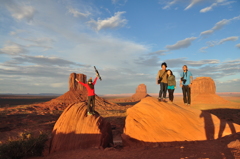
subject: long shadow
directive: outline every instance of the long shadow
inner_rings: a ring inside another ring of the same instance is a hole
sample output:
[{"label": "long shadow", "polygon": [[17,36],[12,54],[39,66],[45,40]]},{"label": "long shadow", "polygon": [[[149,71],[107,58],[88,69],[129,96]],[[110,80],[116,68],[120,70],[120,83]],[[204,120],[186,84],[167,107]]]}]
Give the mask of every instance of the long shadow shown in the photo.
[{"label": "long shadow", "polygon": [[204,122],[205,132],[207,140],[214,140],[215,129],[214,125],[213,120],[210,113],[206,111],[203,110],[201,114],[200,113],[200,118],[204,118]]},{"label": "long shadow", "polygon": [[205,110],[205,111],[210,113],[216,116],[220,119],[223,119],[227,121],[235,123],[240,125],[240,109],[227,109],[223,108],[225,109],[213,109]]}]

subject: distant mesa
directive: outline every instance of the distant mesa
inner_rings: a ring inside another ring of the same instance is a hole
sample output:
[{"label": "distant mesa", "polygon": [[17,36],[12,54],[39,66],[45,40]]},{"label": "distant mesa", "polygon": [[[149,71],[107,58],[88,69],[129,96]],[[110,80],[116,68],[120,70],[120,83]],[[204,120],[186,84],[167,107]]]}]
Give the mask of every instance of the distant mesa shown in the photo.
[{"label": "distant mesa", "polygon": [[59,151],[71,150],[81,148],[105,148],[109,146],[113,145],[113,138],[112,134],[111,125],[105,119],[98,115],[87,115],[86,102],[81,102],[79,103],[70,105],[66,108],[57,121],[53,129],[49,152],[51,153]]},{"label": "distant mesa", "polygon": [[192,91],[192,94],[216,94],[216,88],[215,83],[213,79],[209,77],[196,77],[198,78],[194,79],[191,91]]},{"label": "distant mesa", "polygon": [[131,98],[136,101],[138,101],[146,97],[147,96],[148,96],[147,92],[147,88],[145,84],[142,84],[138,85],[138,86],[136,90],[136,93],[134,95],[133,94]]},{"label": "distant mesa", "polygon": [[228,101],[217,95],[216,94],[216,87],[215,83],[213,79],[209,77],[197,77],[197,78],[193,80],[191,91],[192,97],[191,102],[192,100],[192,104],[225,104],[230,103],[232,102]]},{"label": "distant mesa", "polygon": [[147,94],[147,88],[145,84],[139,84],[137,88],[136,87],[136,91],[130,98],[118,99],[114,99],[110,101],[117,102],[138,102],[142,99],[148,96],[149,96],[151,95]]},{"label": "distant mesa", "polygon": [[[56,98],[44,103],[36,104],[35,105],[45,109],[52,110],[63,110],[69,105],[75,103],[83,102],[87,102],[87,91],[85,87],[75,81],[76,78],[80,81],[84,83],[86,83],[87,76],[83,74],[81,74],[71,73],[69,77],[69,91],[68,91],[62,95]],[[105,110],[112,109],[113,106],[117,107],[118,105],[114,103],[108,101],[96,95],[96,99],[95,103],[96,105],[96,109],[100,109]],[[99,80],[97,83],[98,84]]]},{"label": "distant mesa", "polygon": [[210,140],[216,139],[227,135],[235,133],[240,131],[240,125],[235,124],[227,121],[221,120],[217,117],[205,111],[189,108],[184,108],[177,105],[171,105],[167,103],[162,102],[158,102],[157,98],[150,97],[146,97],[138,103],[132,107],[127,110],[127,118],[126,116],[124,131],[122,135],[122,138],[124,146],[135,146],[142,145],[161,144],[165,142],[182,141]]}]

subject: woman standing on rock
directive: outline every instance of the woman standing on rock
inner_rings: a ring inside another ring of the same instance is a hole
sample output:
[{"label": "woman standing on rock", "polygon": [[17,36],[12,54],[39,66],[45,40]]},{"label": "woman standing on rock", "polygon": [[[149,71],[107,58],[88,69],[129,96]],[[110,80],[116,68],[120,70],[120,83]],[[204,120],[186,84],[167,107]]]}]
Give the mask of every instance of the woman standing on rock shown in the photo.
[{"label": "woman standing on rock", "polygon": [[166,96],[168,83],[167,80],[167,75],[166,71],[167,65],[164,61],[161,65],[161,67],[162,69],[158,71],[157,78],[157,84],[160,84],[160,88],[158,100],[161,101],[166,102]]},{"label": "woman standing on rock", "polygon": [[[88,108],[87,106],[88,111],[88,115],[96,114],[95,113],[95,92],[94,85],[95,85],[98,78],[98,74],[96,74],[96,79],[95,77],[94,82],[92,82],[92,78],[89,79],[87,84],[83,83],[77,79],[75,79],[76,81],[85,87],[86,87],[88,94]],[[89,106],[92,105],[92,107]]]},{"label": "woman standing on rock", "polygon": [[173,96],[174,92],[174,91],[176,87],[176,82],[175,77],[170,69],[168,70],[167,71],[167,75],[168,83],[168,87],[169,99],[169,103],[172,104],[173,103],[174,95]]}]

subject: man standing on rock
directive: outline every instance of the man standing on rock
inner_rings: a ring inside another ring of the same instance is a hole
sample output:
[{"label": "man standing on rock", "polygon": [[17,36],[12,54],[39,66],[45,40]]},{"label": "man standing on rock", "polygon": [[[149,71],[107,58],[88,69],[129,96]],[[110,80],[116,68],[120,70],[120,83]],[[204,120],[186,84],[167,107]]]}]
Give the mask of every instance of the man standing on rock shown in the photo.
[{"label": "man standing on rock", "polygon": [[190,105],[191,103],[191,89],[193,78],[192,74],[189,70],[188,72],[188,68],[187,65],[185,65],[182,67],[183,71],[180,75],[181,76],[180,81],[180,87],[182,87],[183,96],[183,100],[185,105]]},{"label": "man standing on rock", "polygon": [[156,80],[157,84],[160,84],[160,88],[158,100],[161,101],[166,102],[166,96],[168,84],[166,83],[168,83],[167,78],[167,73],[166,71],[167,65],[164,61],[161,65],[161,67],[162,69],[158,71],[157,78]]},{"label": "man standing on rock", "polygon": [[[95,77],[94,82],[92,82],[92,78],[89,79],[87,84],[83,83],[77,79],[75,79],[76,81],[85,87],[86,87],[88,94],[88,108],[87,106],[88,111],[88,115],[96,114],[95,113],[95,92],[94,85],[95,85],[98,78],[98,74],[96,74],[96,79]],[[89,106],[92,105],[91,107]]]}]

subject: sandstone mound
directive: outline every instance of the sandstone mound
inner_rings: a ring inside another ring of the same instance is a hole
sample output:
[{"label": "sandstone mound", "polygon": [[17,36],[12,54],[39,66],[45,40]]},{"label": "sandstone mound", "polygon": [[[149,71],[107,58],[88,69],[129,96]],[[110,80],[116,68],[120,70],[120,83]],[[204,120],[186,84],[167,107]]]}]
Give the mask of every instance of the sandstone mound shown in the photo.
[{"label": "sandstone mound", "polygon": [[191,91],[192,97],[192,104],[225,104],[230,103],[232,102],[228,101],[217,95],[216,94],[216,88],[214,80],[209,77],[197,77],[197,78],[193,80]]},{"label": "sandstone mound", "polygon": [[80,148],[101,147],[105,148],[113,144],[113,139],[112,134],[111,125],[107,122],[99,115],[86,115],[87,113],[86,105],[83,101],[82,103],[74,104],[68,106],[64,111],[57,121],[53,129],[51,142],[49,151],[50,153],[58,151],[75,149]]},{"label": "sandstone mound", "polygon": [[[64,109],[70,104],[81,102],[87,102],[87,91],[85,87],[75,81],[75,78],[84,83],[86,83],[87,79],[86,81],[87,76],[83,74],[81,74],[71,73],[69,79],[69,91],[68,91],[64,94],[56,98],[44,103],[38,104],[35,105],[37,106],[44,107],[44,108],[52,110],[62,110]],[[117,107],[118,105],[103,99],[100,97],[96,95],[95,103],[96,105],[96,109],[101,109],[105,110],[112,109],[112,105],[113,106]],[[98,84],[99,80],[97,83]]]},{"label": "sandstone mound", "polygon": [[235,124],[221,120],[217,117],[207,112],[194,109],[190,108],[183,108],[177,105],[174,105],[162,102],[158,102],[156,98],[150,97],[146,97],[137,104],[127,110],[127,116],[125,121],[125,125],[124,132],[122,135],[123,143],[125,145],[148,144],[164,142],[183,141],[210,140],[237,132],[240,132],[240,125]]}]

